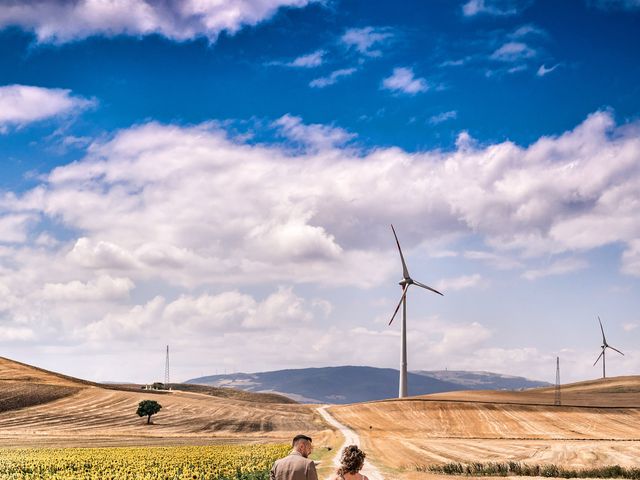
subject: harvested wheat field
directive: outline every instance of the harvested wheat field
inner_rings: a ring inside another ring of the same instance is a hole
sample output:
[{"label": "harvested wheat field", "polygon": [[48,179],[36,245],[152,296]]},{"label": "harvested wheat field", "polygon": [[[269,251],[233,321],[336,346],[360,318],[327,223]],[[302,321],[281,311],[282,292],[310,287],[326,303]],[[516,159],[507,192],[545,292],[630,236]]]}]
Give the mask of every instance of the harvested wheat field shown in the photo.
[{"label": "harvested wheat field", "polygon": [[637,467],[640,451],[640,377],[622,377],[568,386],[562,400],[581,406],[553,406],[553,389],[539,389],[521,392],[455,392],[394,400],[330,407],[333,416],[359,433],[365,449],[369,451],[372,459],[394,474],[416,479],[415,466],[451,463],[519,461],[534,464],[552,464],[577,469],[596,466],[615,465]]},{"label": "harvested wheat field", "polygon": [[[215,397],[216,390],[203,388],[201,392],[187,392],[175,391],[164,393],[142,391],[138,388],[105,386],[49,372],[0,357],[0,446],[73,446],[189,444],[198,445],[222,443],[273,442],[290,441],[291,437],[300,431],[311,432],[322,441],[324,437],[333,438],[333,434],[312,407],[293,403],[282,397],[282,403],[275,403],[278,396],[239,393],[235,396],[226,391]],[[162,405],[162,411],[153,417],[153,425],[145,425],[146,419],[135,414],[138,403],[144,399],[154,399]]]}]

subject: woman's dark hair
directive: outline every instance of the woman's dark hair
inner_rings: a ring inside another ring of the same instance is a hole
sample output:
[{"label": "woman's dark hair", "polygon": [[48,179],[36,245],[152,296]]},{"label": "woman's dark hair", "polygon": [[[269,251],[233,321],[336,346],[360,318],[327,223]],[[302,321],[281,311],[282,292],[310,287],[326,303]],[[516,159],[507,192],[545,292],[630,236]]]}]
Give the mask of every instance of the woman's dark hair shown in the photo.
[{"label": "woman's dark hair", "polygon": [[342,453],[341,460],[340,459],[341,465],[337,472],[341,477],[346,473],[350,473],[354,474],[358,472],[362,469],[366,455],[366,454],[355,445],[350,445],[345,447]]}]

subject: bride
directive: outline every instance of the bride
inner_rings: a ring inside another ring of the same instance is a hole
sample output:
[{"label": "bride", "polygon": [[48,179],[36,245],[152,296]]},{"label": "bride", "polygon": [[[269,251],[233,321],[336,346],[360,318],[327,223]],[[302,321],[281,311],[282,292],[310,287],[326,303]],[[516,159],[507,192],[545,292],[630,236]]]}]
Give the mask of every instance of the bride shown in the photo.
[{"label": "bride", "polygon": [[331,480],[368,480],[367,477],[359,473],[363,466],[366,454],[355,445],[350,445],[345,447],[342,453],[340,461],[340,466],[334,476],[331,477]]}]

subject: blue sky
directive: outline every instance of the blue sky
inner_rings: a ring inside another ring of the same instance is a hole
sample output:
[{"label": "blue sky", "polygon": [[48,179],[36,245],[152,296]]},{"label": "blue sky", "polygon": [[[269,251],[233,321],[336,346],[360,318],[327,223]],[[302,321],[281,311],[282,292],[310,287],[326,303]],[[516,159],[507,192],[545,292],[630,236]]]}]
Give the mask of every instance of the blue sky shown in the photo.
[{"label": "blue sky", "polygon": [[77,3],[28,1],[0,6],[0,345],[7,356],[92,379],[146,381],[162,375],[164,344],[172,343],[177,380],[222,371],[356,364],[396,367],[399,354],[397,325],[385,326],[397,300],[400,271],[389,223],[395,224],[415,278],[445,291],[443,298],[410,292],[410,368],[492,370],[553,381],[556,355],[561,356],[567,381],[597,377],[600,370],[591,366],[599,351],[598,313],[604,320],[610,343],[627,354],[608,361],[609,374],[633,374],[639,371],[640,183],[640,4],[635,0],[581,0],[562,2],[499,0],[388,2],[282,0],[216,3],[83,0]]}]

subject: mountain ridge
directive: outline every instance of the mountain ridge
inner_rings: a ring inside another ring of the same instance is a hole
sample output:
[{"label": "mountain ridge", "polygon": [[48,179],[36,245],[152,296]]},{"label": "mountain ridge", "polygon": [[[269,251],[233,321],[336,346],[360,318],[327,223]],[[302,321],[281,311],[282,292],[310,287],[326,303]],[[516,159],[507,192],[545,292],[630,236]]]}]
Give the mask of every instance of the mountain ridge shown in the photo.
[{"label": "mountain ridge", "polygon": [[[287,369],[263,372],[226,374],[203,376],[190,379],[183,383],[208,385],[219,387],[230,387],[255,392],[279,393],[300,402],[341,404],[362,402],[397,397],[398,369],[348,365],[333,367],[319,367],[300,369]],[[475,389],[487,389],[502,385],[508,385],[515,389],[549,386],[549,383],[487,372],[444,371],[426,371],[408,372],[409,396]],[[452,381],[445,377],[457,379]]]}]

